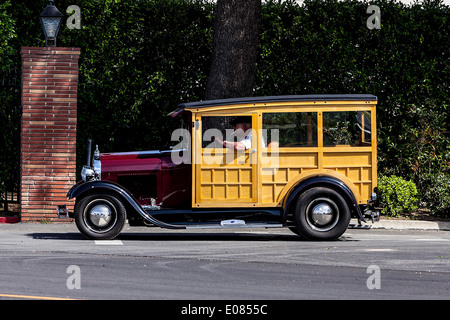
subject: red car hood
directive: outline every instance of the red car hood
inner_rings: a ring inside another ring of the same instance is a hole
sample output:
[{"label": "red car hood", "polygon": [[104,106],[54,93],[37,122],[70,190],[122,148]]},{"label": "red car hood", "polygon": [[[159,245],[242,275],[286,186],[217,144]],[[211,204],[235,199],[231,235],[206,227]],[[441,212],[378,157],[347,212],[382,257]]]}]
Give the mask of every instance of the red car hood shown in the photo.
[{"label": "red car hood", "polygon": [[136,172],[149,171],[160,170],[161,166],[161,159],[163,152],[156,150],[152,150],[150,151],[119,152],[115,153],[105,153],[101,154],[101,159],[102,173],[125,172]]}]

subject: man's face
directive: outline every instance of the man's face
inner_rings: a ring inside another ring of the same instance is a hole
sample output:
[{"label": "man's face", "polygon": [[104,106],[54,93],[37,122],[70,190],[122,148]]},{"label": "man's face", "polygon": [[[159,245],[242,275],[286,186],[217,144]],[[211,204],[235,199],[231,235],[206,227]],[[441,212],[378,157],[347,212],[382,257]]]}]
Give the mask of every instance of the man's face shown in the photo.
[{"label": "man's face", "polygon": [[237,136],[243,139],[246,135],[245,132],[249,129],[249,125],[245,123],[237,123],[234,128],[235,131]]}]

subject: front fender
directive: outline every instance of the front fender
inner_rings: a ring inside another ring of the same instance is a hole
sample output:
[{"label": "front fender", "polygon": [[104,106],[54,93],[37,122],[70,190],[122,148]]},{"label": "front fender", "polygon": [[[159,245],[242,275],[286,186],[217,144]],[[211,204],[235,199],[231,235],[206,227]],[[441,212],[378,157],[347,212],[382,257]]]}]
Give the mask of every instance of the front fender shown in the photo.
[{"label": "front fender", "polygon": [[130,192],[118,184],[113,182],[100,180],[90,181],[86,182],[82,181],[73,186],[69,191],[67,195],[68,199],[72,199],[77,197],[81,197],[85,194],[94,194],[97,192],[106,192],[111,193],[119,197],[123,201],[128,204],[140,215],[147,221],[156,225],[163,228],[176,229],[185,229],[185,226],[181,225],[174,225],[162,222],[156,219],[145,211]]},{"label": "front fender", "polygon": [[119,193],[125,191],[125,189],[116,184],[112,182],[108,182],[95,180],[96,181],[87,181],[89,182],[80,181],[76,184],[68,191],[67,196],[69,200],[83,195],[85,193],[89,191],[94,191],[94,188],[97,192],[100,189],[119,192]]}]

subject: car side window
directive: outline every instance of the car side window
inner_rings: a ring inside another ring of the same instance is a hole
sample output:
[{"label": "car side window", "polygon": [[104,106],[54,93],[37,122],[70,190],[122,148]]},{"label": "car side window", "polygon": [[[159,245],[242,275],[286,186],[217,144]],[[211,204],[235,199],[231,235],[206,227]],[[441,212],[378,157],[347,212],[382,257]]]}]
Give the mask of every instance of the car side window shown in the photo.
[{"label": "car side window", "polygon": [[351,146],[371,146],[371,118],[370,111],[342,111],[340,112],[323,112],[323,142],[324,146],[348,145]]},{"label": "car side window", "polygon": [[268,143],[268,147],[276,147],[277,145],[280,147],[317,147],[317,112],[287,112],[283,113],[263,113],[263,136]]}]

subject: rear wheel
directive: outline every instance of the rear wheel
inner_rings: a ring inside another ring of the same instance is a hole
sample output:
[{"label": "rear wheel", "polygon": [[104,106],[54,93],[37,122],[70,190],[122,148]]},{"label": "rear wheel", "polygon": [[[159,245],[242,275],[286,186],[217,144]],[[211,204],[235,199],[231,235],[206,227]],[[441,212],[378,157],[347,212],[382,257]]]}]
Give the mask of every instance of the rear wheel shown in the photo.
[{"label": "rear wheel", "polygon": [[316,187],[308,190],[299,196],[295,209],[294,218],[296,233],[310,240],[334,240],[340,237],[346,230],[350,221],[350,211],[346,202],[342,196],[332,189],[320,187]]},{"label": "rear wheel", "polygon": [[98,239],[109,240],[115,238],[121,231],[124,225],[126,218],[126,211],[124,205],[115,195],[103,194],[95,194],[87,196],[78,201],[77,202],[74,209],[74,215],[77,227],[85,236],[91,239]]}]

